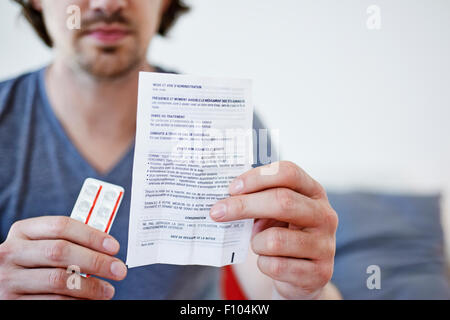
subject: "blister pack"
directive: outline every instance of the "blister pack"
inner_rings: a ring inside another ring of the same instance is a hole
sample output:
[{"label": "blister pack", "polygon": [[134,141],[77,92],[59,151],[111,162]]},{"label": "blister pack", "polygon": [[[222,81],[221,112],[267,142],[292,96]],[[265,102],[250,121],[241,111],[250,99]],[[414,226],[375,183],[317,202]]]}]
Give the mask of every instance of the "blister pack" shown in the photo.
[{"label": "blister pack", "polygon": [[70,217],[106,233],[109,233],[122,200],[124,194],[124,190],[122,187],[92,178],[87,178],[84,182],[79,195],[73,209]]}]

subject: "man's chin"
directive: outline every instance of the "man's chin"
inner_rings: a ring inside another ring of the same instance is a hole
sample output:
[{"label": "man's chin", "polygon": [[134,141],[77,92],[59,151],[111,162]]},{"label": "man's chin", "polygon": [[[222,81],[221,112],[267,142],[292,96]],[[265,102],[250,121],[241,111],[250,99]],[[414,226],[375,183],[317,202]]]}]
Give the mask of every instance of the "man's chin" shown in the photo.
[{"label": "man's chin", "polygon": [[115,53],[113,48],[105,49],[105,52],[100,55],[98,55],[94,58],[88,59],[82,59],[79,65],[86,73],[96,78],[103,79],[116,79],[125,76],[139,67],[140,63],[140,59],[136,57],[124,57],[116,52]]},{"label": "man's chin", "polygon": [[103,44],[101,45],[92,41],[92,39],[87,38],[83,38],[77,43],[77,47],[75,60],[80,68],[93,77],[104,79],[113,79],[121,77],[138,68],[141,62],[141,56],[139,53],[139,46],[133,38],[128,36],[118,44],[107,45]]}]

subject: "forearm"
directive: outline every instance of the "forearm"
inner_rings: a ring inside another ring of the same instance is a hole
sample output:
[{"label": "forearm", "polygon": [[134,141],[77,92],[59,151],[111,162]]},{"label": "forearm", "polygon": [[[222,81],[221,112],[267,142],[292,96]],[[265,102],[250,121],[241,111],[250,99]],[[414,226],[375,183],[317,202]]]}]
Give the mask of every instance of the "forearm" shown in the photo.
[{"label": "forearm", "polygon": [[[241,286],[242,289],[246,295],[250,300],[257,299],[285,299],[281,296],[280,296],[275,288],[273,280],[260,272],[257,266],[257,256],[251,249],[249,255],[245,263],[236,265],[233,265],[233,270],[236,277]],[[329,282],[322,290],[316,299],[323,300],[341,300],[342,296],[336,286]]]},{"label": "forearm", "polygon": [[248,299],[253,300],[268,300],[272,298],[272,291],[274,287],[272,279],[265,275],[258,269],[257,264],[257,256],[250,248],[247,260],[241,264],[237,264],[232,266],[233,271],[241,288],[245,294]]}]

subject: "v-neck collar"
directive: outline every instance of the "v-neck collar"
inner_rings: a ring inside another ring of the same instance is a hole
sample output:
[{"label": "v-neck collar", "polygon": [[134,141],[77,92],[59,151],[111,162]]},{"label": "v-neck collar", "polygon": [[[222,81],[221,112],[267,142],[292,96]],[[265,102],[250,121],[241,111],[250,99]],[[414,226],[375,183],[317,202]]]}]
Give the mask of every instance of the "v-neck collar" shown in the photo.
[{"label": "v-neck collar", "polygon": [[134,138],[128,149],[119,161],[107,172],[102,174],[95,169],[84,157],[79,151],[72,141],[51,107],[51,103],[47,94],[45,77],[48,67],[43,67],[39,73],[39,88],[45,113],[56,133],[69,153],[74,157],[76,162],[80,164],[82,169],[84,172],[80,172],[81,175],[95,178],[103,180],[107,180],[117,172],[130,161],[129,159],[133,157],[134,153],[135,140]]}]

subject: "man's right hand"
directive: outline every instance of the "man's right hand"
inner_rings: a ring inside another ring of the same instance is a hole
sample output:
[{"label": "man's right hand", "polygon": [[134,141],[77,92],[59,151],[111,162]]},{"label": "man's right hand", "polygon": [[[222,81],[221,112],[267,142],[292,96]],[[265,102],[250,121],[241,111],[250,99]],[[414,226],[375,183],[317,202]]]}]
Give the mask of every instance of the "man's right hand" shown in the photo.
[{"label": "man's right hand", "polygon": [[92,275],[113,280],[123,280],[126,276],[128,270],[122,261],[113,257],[119,250],[119,242],[109,235],[68,217],[53,217],[47,216],[18,221],[13,224],[9,231],[6,241],[0,245],[0,299],[69,299],[73,298],[88,299],[111,299],[114,294],[114,287],[107,282],[94,277],[81,277],[81,286],[77,289],[68,289],[67,278],[72,275],[66,271],[69,266],[78,266],[81,272]]}]

